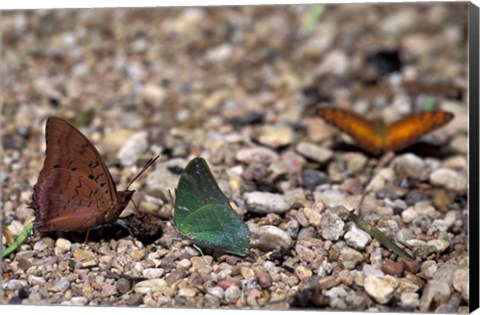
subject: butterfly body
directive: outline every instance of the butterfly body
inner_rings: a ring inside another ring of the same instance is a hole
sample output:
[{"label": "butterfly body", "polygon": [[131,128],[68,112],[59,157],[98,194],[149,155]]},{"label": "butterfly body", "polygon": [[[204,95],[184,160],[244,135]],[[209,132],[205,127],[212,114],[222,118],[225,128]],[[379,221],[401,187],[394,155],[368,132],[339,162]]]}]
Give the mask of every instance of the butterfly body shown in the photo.
[{"label": "butterfly body", "polygon": [[46,128],[46,157],[36,185],[34,187],[31,206],[35,211],[35,226],[41,232],[60,231],[67,232],[88,230],[95,226],[115,222],[122,211],[128,204],[134,192],[133,190],[117,191],[110,173],[102,157],[90,141],[72,125],[63,119],[51,116],[47,121]]},{"label": "butterfly body", "polygon": [[238,214],[231,208],[227,198],[223,194],[219,188],[204,159],[200,158],[194,158],[187,166],[184,170],[180,178],[178,186],[176,190],[174,223],[181,233],[188,236],[197,244],[214,249],[239,255],[244,257],[248,252],[250,235],[247,227]]},{"label": "butterfly body", "polygon": [[454,115],[448,112],[440,111],[425,112],[413,114],[406,117],[389,125],[379,122],[370,122],[354,112],[335,108],[322,108],[319,113],[322,118],[328,123],[338,128],[352,137],[362,149],[376,155],[389,151],[395,151],[403,149],[414,142],[419,138],[427,133],[443,126],[452,120]]}]

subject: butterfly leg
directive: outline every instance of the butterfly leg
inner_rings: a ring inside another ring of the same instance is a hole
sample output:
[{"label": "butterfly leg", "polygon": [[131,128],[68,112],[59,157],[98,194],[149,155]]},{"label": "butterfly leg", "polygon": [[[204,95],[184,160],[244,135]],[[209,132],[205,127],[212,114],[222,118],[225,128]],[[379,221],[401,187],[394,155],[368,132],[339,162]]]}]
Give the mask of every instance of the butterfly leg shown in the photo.
[{"label": "butterfly leg", "polygon": [[128,230],[129,233],[132,238],[135,239],[135,236],[132,231],[128,224],[124,221],[120,219],[117,219],[114,224],[118,225],[127,230]]},{"label": "butterfly leg", "polygon": [[84,243],[86,244],[88,241],[89,236],[90,232],[91,229],[89,228],[86,233],[86,235]]}]

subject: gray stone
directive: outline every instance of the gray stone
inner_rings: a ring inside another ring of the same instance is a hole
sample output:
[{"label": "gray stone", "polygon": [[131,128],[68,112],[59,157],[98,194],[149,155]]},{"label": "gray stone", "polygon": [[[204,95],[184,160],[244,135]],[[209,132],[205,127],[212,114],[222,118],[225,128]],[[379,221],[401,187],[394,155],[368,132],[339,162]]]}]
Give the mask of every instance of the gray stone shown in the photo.
[{"label": "gray stone", "polygon": [[287,203],[282,195],[265,192],[250,192],[243,195],[247,209],[250,212],[259,214],[278,213],[284,213],[290,209],[290,205]]},{"label": "gray stone", "polygon": [[398,281],[393,277],[388,275],[383,278],[377,277],[373,275],[368,275],[365,279],[364,286],[366,293],[376,301],[381,304],[387,304],[391,299],[398,285]]},{"label": "gray stone", "polygon": [[461,175],[453,170],[444,168],[441,168],[434,171],[430,174],[430,181],[433,185],[437,185],[461,193],[465,193],[467,189],[467,180],[466,175]]},{"label": "gray stone", "polygon": [[254,224],[248,224],[249,229],[251,233],[251,246],[259,248],[266,251],[275,250],[286,249],[292,247],[292,240],[289,234],[277,227],[269,225],[259,227]]},{"label": "gray stone", "polygon": [[320,228],[320,232],[323,238],[327,240],[332,240],[337,241],[344,233],[344,228],[345,224],[343,220],[340,219],[338,215],[330,213],[331,212],[327,212],[322,215],[321,219]]},{"label": "gray stone", "polygon": [[316,145],[312,143],[304,142],[302,142],[297,145],[296,149],[298,153],[309,159],[318,163],[323,164],[332,158],[333,154],[334,153],[330,150],[326,148]]}]

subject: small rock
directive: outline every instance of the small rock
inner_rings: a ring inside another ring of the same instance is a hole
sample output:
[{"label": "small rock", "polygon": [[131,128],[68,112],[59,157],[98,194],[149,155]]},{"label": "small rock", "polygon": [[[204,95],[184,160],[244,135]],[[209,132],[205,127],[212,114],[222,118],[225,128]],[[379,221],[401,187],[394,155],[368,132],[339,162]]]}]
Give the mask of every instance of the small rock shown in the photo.
[{"label": "small rock", "polygon": [[366,264],[363,266],[362,273],[364,277],[366,277],[370,275],[373,275],[379,278],[384,278],[385,275],[384,272],[379,269],[378,269],[370,264]]},{"label": "small rock", "polygon": [[336,214],[329,212],[327,212],[322,215],[319,229],[321,234],[324,239],[336,241],[344,234],[344,228],[345,224],[343,220]]},{"label": "small rock", "polygon": [[322,216],[321,215],[318,211],[309,207],[305,207],[300,210],[301,211],[305,214],[305,216],[309,222],[312,226],[316,227],[320,225]]},{"label": "small rock", "polygon": [[389,302],[393,295],[397,286],[398,286],[398,281],[394,278],[388,275],[383,278],[380,278],[373,275],[370,275],[365,278],[364,286],[366,293],[376,301],[381,304],[386,304]]},{"label": "small rock", "polygon": [[246,279],[250,279],[255,277],[255,272],[250,267],[244,266],[240,266],[239,271],[243,278]]},{"label": "small rock", "polygon": [[165,279],[149,279],[151,280],[146,280],[139,282],[135,284],[133,289],[135,293],[144,294],[158,292],[164,287],[168,286],[169,285]]},{"label": "small rock", "polygon": [[145,268],[142,273],[145,278],[149,279],[153,279],[160,278],[164,273],[164,269],[160,268]]},{"label": "small rock", "polygon": [[274,250],[287,249],[292,246],[292,240],[288,233],[274,226],[268,225],[259,227],[253,224],[248,224],[251,235],[251,246],[267,251]]},{"label": "small rock", "polygon": [[469,300],[469,273],[468,268],[458,268],[453,274],[452,280],[453,286],[455,289],[461,293],[463,298],[468,302]]},{"label": "small rock", "polygon": [[399,176],[403,176],[411,178],[421,179],[424,174],[425,164],[423,160],[419,157],[411,153],[407,153],[400,156],[395,159],[392,163],[395,171]]},{"label": "small rock", "polygon": [[125,166],[132,166],[137,160],[141,153],[145,152],[148,147],[148,142],[147,138],[148,136],[146,131],[141,131],[132,135],[127,139],[125,141],[118,153],[117,156],[121,164]]},{"label": "small rock", "polygon": [[56,281],[52,289],[55,291],[53,292],[60,292],[62,293],[66,291],[70,286],[70,282],[68,278],[69,277],[61,277],[60,279]]},{"label": "small rock", "polygon": [[428,247],[429,246],[434,246],[437,251],[437,252],[441,254],[442,253],[450,246],[450,244],[447,240],[441,239],[437,239],[433,240],[430,240],[426,243]]},{"label": "small rock", "polygon": [[401,306],[407,309],[416,309],[420,304],[418,293],[410,292],[402,292],[400,296]]},{"label": "small rock", "polygon": [[124,144],[126,139],[127,139],[134,134],[134,130],[124,129],[118,129],[111,132],[106,135],[103,139],[102,143],[102,147],[105,151],[105,155],[114,157],[118,153],[120,149]]},{"label": "small rock", "polygon": [[178,268],[174,270],[166,277],[166,280],[169,285],[175,284],[174,283],[181,279],[185,278],[187,275],[187,271],[183,268]]},{"label": "small rock", "polygon": [[303,280],[311,277],[313,273],[312,272],[312,271],[304,266],[300,265],[298,265],[295,269],[295,274],[299,280]]},{"label": "small rock", "polygon": [[314,144],[312,143],[302,142],[297,145],[296,149],[298,153],[309,159],[318,163],[323,164],[325,163],[332,158],[333,154],[334,153],[330,150],[325,148]]},{"label": "small rock", "polygon": [[270,149],[262,147],[255,147],[253,148],[248,148],[239,150],[236,154],[236,159],[241,162],[243,162],[247,164],[260,163],[269,165],[279,160],[279,155],[274,151]]},{"label": "small rock", "polygon": [[347,165],[347,169],[350,173],[354,174],[359,172],[363,170],[367,164],[368,160],[368,159],[364,154],[358,153],[346,153],[344,156]]},{"label": "small rock", "polygon": [[117,282],[117,289],[120,293],[124,294],[131,290],[132,284],[128,279],[124,278],[119,278]]},{"label": "small rock", "polygon": [[221,287],[217,286],[206,289],[209,295],[210,294],[220,299],[223,299],[224,297],[224,291]]},{"label": "small rock", "polygon": [[302,174],[302,179],[303,187],[304,187],[311,190],[315,190],[316,187],[324,184],[328,184],[330,181],[328,175],[323,172],[315,170],[307,169]]},{"label": "small rock", "polygon": [[269,273],[265,272],[261,272],[257,274],[256,279],[261,288],[266,289],[270,288],[270,285],[271,287],[273,281],[272,278]]},{"label": "small rock", "polygon": [[56,242],[55,253],[57,255],[63,254],[71,249],[71,242],[67,240],[62,238],[58,238]]},{"label": "small rock", "polygon": [[153,196],[160,198],[165,201],[170,201],[170,192],[173,194],[176,187],[178,183],[180,175],[172,173],[169,169],[172,168],[181,168],[185,167],[186,160],[182,159],[173,159],[166,162],[158,163],[156,165],[156,169],[152,171],[147,175],[146,182],[146,192]]},{"label": "small rock", "polygon": [[429,260],[427,261],[426,261],[421,264],[421,270],[427,278],[432,279],[438,268],[437,262]]},{"label": "small rock", "polygon": [[78,306],[82,306],[87,305],[88,301],[89,300],[85,297],[74,297],[70,299],[71,305]]},{"label": "small rock", "polygon": [[248,211],[253,213],[260,214],[264,215],[270,213],[283,213],[289,210],[290,206],[285,200],[282,195],[265,192],[252,192],[246,193],[243,196]]},{"label": "small rock", "polygon": [[260,129],[258,137],[258,141],[262,144],[269,147],[274,149],[288,145],[292,143],[294,139],[295,135],[291,127],[284,125],[279,125],[273,126],[269,125],[265,125]]},{"label": "small rock", "polygon": [[363,255],[359,252],[349,247],[345,247],[341,249],[340,254],[338,260],[345,268],[349,269],[353,269],[358,264],[363,261]]},{"label": "small rock", "polygon": [[225,301],[232,304],[236,302],[239,299],[241,295],[241,289],[236,286],[231,286],[226,289],[224,294],[225,298]]},{"label": "small rock", "polygon": [[240,281],[238,279],[232,278],[228,278],[218,281],[217,285],[222,289],[225,290],[230,287],[233,286],[235,286],[240,287],[241,285]]},{"label": "small rock", "polygon": [[178,291],[178,295],[184,297],[188,298],[192,298],[196,295],[196,291],[190,288],[182,288]]},{"label": "small rock", "polygon": [[428,312],[432,311],[432,306],[436,306],[441,305],[448,302],[449,297],[450,299],[451,290],[450,286],[446,283],[440,280],[430,280],[425,287],[420,301],[420,312]]},{"label": "small rock", "polygon": [[81,248],[78,248],[74,251],[73,256],[74,260],[79,263],[82,268],[85,268],[95,266],[98,264],[98,260],[96,256],[92,251],[80,249]]},{"label": "small rock", "polygon": [[430,174],[430,182],[434,185],[438,185],[457,192],[462,193],[466,193],[467,187],[467,181],[466,176],[462,176],[453,170],[444,168],[441,168],[434,171]]},{"label": "small rock", "polygon": [[388,260],[381,266],[381,270],[386,274],[388,274],[393,276],[400,277],[403,273],[404,269],[404,265],[400,262],[396,262]]},{"label": "small rock", "polygon": [[333,275],[329,276],[323,277],[318,280],[320,290],[327,290],[335,286],[337,286],[341,283],[341,279],[337,276],[334,276]]},{"label": "small rock", "polygon": [[375,175],[367,186],[365,191],[378,192],[385,188],[386,184],[391,182],[394,180],[395,176],[394,170],[389,168],[386,168],[382,169]]},{"label": "small rock", "polygon": [[371,236],[363,230],[359,229],[354,225],[353,224],[351,230],[347,232],[344,236],[345,242],[346,240],[347,245],[360,250],[364,250],[366,246],[371,240]]},{"label": "small rock", "polygon": [[25,280],[12,279],[7,282],[6,285],[4,283],[3,286],[4,290],[10,291],[14,291],[19,290],[28,286],[28,282]]}]

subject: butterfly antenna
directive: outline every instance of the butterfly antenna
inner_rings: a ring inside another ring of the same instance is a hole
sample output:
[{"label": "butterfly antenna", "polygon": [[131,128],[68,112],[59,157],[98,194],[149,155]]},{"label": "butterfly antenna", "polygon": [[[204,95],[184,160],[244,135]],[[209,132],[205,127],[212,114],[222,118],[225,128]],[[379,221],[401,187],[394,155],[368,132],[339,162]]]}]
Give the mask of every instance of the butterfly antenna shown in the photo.
[{"label": "butterfly antenna", "polygon": [[134,201],[132,197],[131,201],[133,204],[135,208],[135,210],[138,214],[139,213],[139,209],[135,202]]},{"label": "butterfly antenna", "polygon": [[150,159],[143,168],[129,183],[126,188],[127,191],[128,189],[133,182],[137,179],[151,166],[157,161],[160,156],[161,155],[158,155],[153,158]]}]

